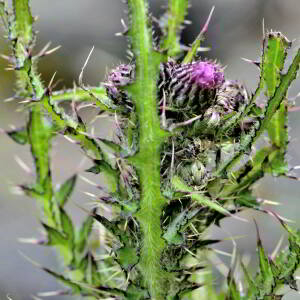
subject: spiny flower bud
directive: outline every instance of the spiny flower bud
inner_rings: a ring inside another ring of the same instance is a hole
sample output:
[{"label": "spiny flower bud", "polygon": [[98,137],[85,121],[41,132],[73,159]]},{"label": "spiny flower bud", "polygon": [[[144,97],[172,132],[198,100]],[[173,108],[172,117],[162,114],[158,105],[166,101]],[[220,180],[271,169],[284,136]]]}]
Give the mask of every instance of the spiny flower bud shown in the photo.
[{"label": "spiny flower bud", "polygon": [[216,105],[217,105],[223,108],[224,112],[225,112],[229,113],[233,111],[238,111],[239,107],[247,103],[248,99],[247,91],[246,90],[243,85],[238,82],[239,81],[230,80],[226,80],[219,90],[218,91],[216,97]]},{"label": "spiny flower bud", "polygon": [[127,96],[119,87],[125,86],[132,82],[134,78],[135,74],[135,66],[131,64],[120,64],[107,75],[107,78],[105,84],[106,90],[108,95],[112,100],[117,102],[118,103],[123,102],[121,101],[127,102],[129,101]]},{"label": "spiny flower bud", "polygon": [[214,98],[216,90],[224,83],[224,74],[221,66],[214,62],[210,61],[198,61],[187,64],[177,64],[171,60],[162,66],[159,83],[160,91],[164,90],[167,95],[167,103],[169,106],[186,107],[184,108],[193,107],[198,107],[194,113],[198,113],[210,105]]},{"label": "spiny flower bud", "polygon": [[247,103],[248,99],[247,92],[243,85],[236,81],[230,80],[226,80],[223,84],[217,91],[215,99],[212,104],[206,111],[204,115],[204,118],[209,125],[213,127],[219,126],[222,120],[224,115],[239,111],[241,107],[242,107]]},{"label": "spiny flower bud", "polygon": [[224,76],[223,71],[218,64],[208,61],[197,61],[192,63],[183,65],[177,65],[174,69],[173,76],[186,82],[192,85],[196,85],[200,88],[205,89],[215,89],[222,85],[224,81]]}]

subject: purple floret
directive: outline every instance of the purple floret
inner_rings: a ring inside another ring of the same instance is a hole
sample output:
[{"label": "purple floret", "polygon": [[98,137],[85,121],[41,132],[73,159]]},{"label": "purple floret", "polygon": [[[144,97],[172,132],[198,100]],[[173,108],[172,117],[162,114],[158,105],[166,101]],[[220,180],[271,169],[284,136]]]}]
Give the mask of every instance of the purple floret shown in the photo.
[{"label": "purple floret", "polygon": [[189,66],[190,80],[192,84],[196,84],[202,88],[205,89],[214,89],[221,86],[223,84],[224,80],[224,75],[223,71],[218,64],[212,62],[206,61],[198,61],[187,65]]}]

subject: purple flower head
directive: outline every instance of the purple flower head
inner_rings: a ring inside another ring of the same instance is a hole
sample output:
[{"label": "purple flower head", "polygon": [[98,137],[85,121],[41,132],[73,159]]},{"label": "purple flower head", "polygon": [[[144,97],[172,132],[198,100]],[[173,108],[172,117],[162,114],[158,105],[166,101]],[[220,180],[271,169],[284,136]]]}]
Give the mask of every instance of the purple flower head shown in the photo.
[{"label": "purple flower head", "polygon": [[135,74],[135,69],[134,65],[128,64],[120,64],[107,75],[107,79],[104,85],[106,88],[107,93],[109,97],[113,100],[118,102],[123,100],[127,102],[127,94],[118,88],[129,84],[133,81]]},{"label": "purple flower head", "polygon": [[195,62],[187,65],[189,74],[190,74],[190,83],[195,84],[204,89],[215,89],[219,87],[223,84],[224,80],[224,75],[223,71],[219,65],[213,62],[207,61],[197,61]]},{"label": "purple flower head", "polygon": [[132,65],[128,64],[121,64],[118,66],[109,73],[107,77],[107,82],[110,83],[115,86],[124,86],[128,84],[132,81],[134,68]]}]

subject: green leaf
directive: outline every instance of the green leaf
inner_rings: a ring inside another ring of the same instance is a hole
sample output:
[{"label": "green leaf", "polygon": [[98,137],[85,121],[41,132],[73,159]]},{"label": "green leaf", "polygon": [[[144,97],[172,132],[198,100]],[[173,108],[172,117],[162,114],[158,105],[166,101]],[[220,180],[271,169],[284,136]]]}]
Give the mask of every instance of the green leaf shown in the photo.
[{"label": "green leaf", "polygon": [[119,171],[112,168],[109,164],[102,160],[94,160],[95,165],[85,171],[90,172],[96,174],[102,173],[105,175],[105,179],[109,186],[110,191],[113,193],[117,192],[118,188],[120,172]]},{"label": "green leaf", "polygon": [[70,288],[72,292],[72,294],[77,294],[81,293],[82,289],[78,284],[69,279],[64,277],[64,276],[57,273],[47,268],[43,267],[42,269],[46,272],[53,276],[55,278],[60,282],[64,284],[66,286]]},{"label": "green leaf", "polygon": [[235,203],[238,203],[240,207],[241,206],[257,209],[255,208],[259,208],[259,204],[257,201],[257,197],[254,195],[251,194],[253,193],[249,190],[242,190],[244,191],[240,193],[236,196]]},{"label": "green leaf", "polygon": [[183,27],[184,18],[187,14],[188,4],[188,0],[169,0],[166,26],[163,29],[166,34],[165,38],[162,44],[162,49],[166,49],[169,57],[176,56],[181,53],[180,40],[180,34]]},{"label": "green leaf", "polygon": [[163,237],[168,243],[169,244],[179,245],[183,243],[184,242],[184,238],[183,237],[179,232],[180,229],[183,224],[187,222],[187,218],[188,210],[185,210],[178,214],[168,227],[166,231],[163,235]]},{"label": "green leaf", "polygon": [[78,126],[80,126],[76,120],[67,114],[65,112],[63,108],[59,107],[58,103],[52,99],[50,93],[46,92],[43,96],[41,100],[41,102],[45,110],[47,111],[55,125],[59,130],[61,130],[67,127],[74,128],[72,129],[77,129]]},{"label": "green leaf", "polygon": [[267,86],[267,96],[270,98],[274,96],[276,89],[280,83],[281,72],[284,66],[284,63],[287,55],[287,51],[291,46],[291,44],[283,34],[279,32],[271,32],[273,31],[267,33],[264,42],[263,56],[262,67],[262,76]]},{"label": "green leaf", "polygon": [[217,170],[216,175],[221,174],[226,170],[230,170],[239,162],[242,155],[244,153],[253,145],[264,132],[268,128],[270,121],[286,96],[288,90],[291,84],[296,77],[299,69],[300,59],[300,49],[299,49],[292,62],[286,74],[281,76],[281,81],[275,91],[274,96],[269,99],[265,109],[259,120],[255,122],[248,134],[242,135],[239,147],[234,156],[222,164]]},{"label": "green leaf", "polygon": [[285,74],[281,76],[281,81],[277,88],[276,89],[274,95],[268,102],[267,106],[265,110],[264,117],[258,130],[257,129],[256,138],[257,139],[265,129],[267,129],[269,123],[271,119],[272,118],[284,99],[291,84],[296,77],[299,69],[300,59],[300,49],[299,49],[296,54],[286,74]]},{"label": "green leaf", "polygon": [[177,191],[181,192],[188,193],[187,195],[196,202],[201,205],[205,207],[207,207],[220,213],[227,216],[231,213],[228,211],[216,202],[213,201],[209,199],[209,198],[198,193],[194,193],[193,189],[188,186],[177,176],[173,176],[172,179],[172,184]]},{"label": "green leaf", "polygon": [[84,268],[85,272],[85,276],[87,283],[93,286],[99,286],[101,283],[101,274],[100,274],[98,266],[94,258],[91,253],[88,253],[86,258],[88,262],[87,266]]},{"label": "green leaf", "polygon": [[163,235],[163,238],[169,243],[167,244],[179,245],[183,244],[185,241],[181,232],[183,232],[185,228],[189,226],[190,222],[198,213],[201,209],[202,208],[196,207],[194,208],[188,208],[184,210],[175,217],[173,221],[169,224]]},{"label": "green leaf", "polygon": [[17,33],[18,36],[21,37],[24,44],[29,44],[31,43],[33,39],[33,35],[32,28],[33,20],[30,9],[29,4],[29,0],[13,0],[13,6],[15,14],[15,29]]},{"label": "green leaf", "polygon": [[118,261],[121,265],[123,269],[127,271],[131,270],[133,266],[135,266],[138,262],[139,258],[137,254],[137,250],[136,249],[132,247],[128,247],[124,246],[116,251],[118,257]]},{"label": "green leaf", "polygon": [[53,92],[51,96],[53,102],[63,101],[70,100],[77,102],[94,100],[97,107],[104,111],[112,112],[120,110],[122,110],[122,108],[117,108],[107,96],[105,87],[101,86],[99,87],[86,87],[88,91],[77,88],[58,91]]},{"label": "green leaf", "polygon": [[74,189],[77,177],[78,176],[74,175],[72,177],[67,180],[59,187],[58,191],[55,192],[54,196],[57,203],[60,207],[64,207],[73,190]]},{"label": "green leaf", "polygon": [[[90,235],[92,231],[94,220],[94,219],[93,215],[89,215],[82,224],[76,236],[75,245],[76,254],[78,253],[79,256],[82,256],[87,246],[87,242]],[[95,209],[92,213],[93,214],[95,213]]]},{"label": "green leaf", "polygon": [[149,299],[149,297],[150,297],[148,292],[146,289],[142,289],[141,287],[130,284],[126,292],[126,300],[138,300]]},{"label": "green leaf", "polygon": [[129,236],[128,236],[127,232],[119,228],[119,226],[118,222],[111,222],[101,215],[95,214],[94,216],[95,220],[99,222],[110,232],[123,244],[116,252],[117,256],[117,260],[123,270],[128,270],[132,268],[138,261],[139,259],[137,255],[137,249],[131,245],[132,243]]},{"label": "green leaf", "polygon": [[61,208],[60,210],[61,222],[62,230],[67,240],[68,240],[70,249],[72,249],[74,245],[74,230],[73,226],[72,221],[66,212]]},{"label": "green leaf", "polygon": [[268,133],[271,143],[278,149],[269,155],[269,159],[270,163],[269,171],[275,176],[283,175],[287,173],[289,169],[288,164],[285,158],[285,154],[287,150],[288,140],[287,112],[287,105],[284,100],[281,104],[279,108],[275,113],[270,122],[268,129]]},{"label": "green leaf", "polygon": [[279,109],[276,111],[271,120],[268,129],[268,134],[271,141],[273,145],[277,146],[276,147],[285,149],[287,145],[288,141],[287,119],[287,104],[283,101],[280,105]]},{"label": "green leaf", "polygon": [[35,107],[34,111],[30,114],[30,118],[27,126],[28,133],[28,137],[31,147],[31,151],[34,158],[35,162],[37,181],[41,186],[44,186],[45,181],[49,180],[50,172],[50,162],[49,155],[51,147],[52,127],[42,115],[41,111],[36,107]]},{"label": "green leaf", "polygon": [[68,265],[70,264],[73,258],[73,250],[70,246],[68,239],[61,233],[57,230],[45,224],[42,224],[46,231],[47,232],[48,242],[47,244],[53,246],[57,247],[64,260],[64,264]]},{"label": "green leaf", "polygon": [[240,194],[244,190],[248,189],[251,185],[259,179],[263,177],[265,165],[268,163],[268,156],[274,151],[273,147],[266,146],[260,149],[256,152],[254,157],[236,171],[231,173],[231,183],[224,186],[219,195],[218,196],[222,198],[227,197],[233,195],[238,192]]},{"label": "green leaf", "polygon": [[241,300],[245,298],[243,297],[242,297],[238,289],[235,281],[231,274],[231,271],[230,271],[227,278],[229,291],[228,291],[230,295],[230,300]]},{"label": "green leaf", "polygon": [[69,126],[65,132],[65,136],[66,135],[72,139],[73,139],[79,143],[85,152],[87,156],[93,159],[100,160],[103,158],[103,153],[100,147],[96,141],[85,134],[85,129],[81,128],[83,130],[81,131],[80,132],[78,127],[76,131],[75,129]]},{"label": "green leaf", "polygon": [[119,228],[118,223],[119,222],[112,222],[107,219],[104,217],[98,214],[94,214],[93,217],[93,218],[101,224],[110,232],[116,237],[118,238],[121,243],[123,243],[122,242],[126,244],[127,242],[126,232],[125,232]]},{"label": "green leaf", "polygon": [[278,149],[280,150],[273,151],[269,156],[269,165],[267,169],[266,167],[266,171],[270,172],[273,176],[278,176],[286,174],[289,170],[288,164],[285,158],[285,149]]},{"label": "green leaf", "polygon": [[110,151],[116,153],[120,153],[122,149],[121,146],[112,141],[106,140],[108,139],[99,138],[100,144],[104,144]]},{"label": "green leaf", "polygon": [[28,142],[28,136],[27,129],[24,127],[22,128],[6,132],[8,136],[12,138],[15,142],[19,144],[24,145]]},{"label": "green leaf", "polygon": [[41,201],[42,206],[46,220],[45,221],[48,225],[56,227],[56,221],[55,214],[58,210],[57,204],[53,199],[53,194],[51,173],[50,166],[50,155],[51,145],[52,131],[52,127],[43,116],[39,108],[40,107],[35,106],[31,112],[29,116],[29,121],[27,125],[28,135],[28,140],[30,144],[31,148],[31,152],[34,159],[35,166],[36,172],[36,184],[35,188],[44,197],[37,197],[36,199]]},{"label": "green leaf", "polygon": [[258,243],[257,241],[258,250],[259,262],[260,270],[260,274],[263,284],[263,291],[266,295],[270,295],[272,293],[274,285],[274,278],[270,262],[268,257],[265,252],[264,248],[262,246],[260,238],[258,236]]},{"label": "green leaf", "polygon": [[258,287],[253,279],[249,273],[245,265],[241,261],[241,266],[243,270],[245,281],[248,285],[248,290],[247,294],[249,298],[258,294],[259,292],[259,287]]}]

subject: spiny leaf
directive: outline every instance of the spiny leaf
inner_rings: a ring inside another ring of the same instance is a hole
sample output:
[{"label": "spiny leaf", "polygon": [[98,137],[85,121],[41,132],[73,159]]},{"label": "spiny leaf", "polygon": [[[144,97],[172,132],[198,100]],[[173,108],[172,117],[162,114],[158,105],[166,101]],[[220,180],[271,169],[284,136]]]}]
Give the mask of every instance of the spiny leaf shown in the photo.
[{"label": "spiny leaf", "polygon": [[33,19],[30,11],[29,4],[29,0],[13,0],[13,6],[15,14],[15,29],[17,33],[17,34],[22,40],[24,44],[29,44],[32,42],[33,38],[33,34],[32,29]]},{"label": "spiny leaf", "polygon": [[52,120],[57,128],[61,130],[67,127],[70,127],[75,129],[79,126],[78,122],[67,114],[65,112],[61,107],[59,107],[57,102],[52,100],[52,98],[49,92],[46,92],[43,97],[42,96],[41,102],[48,113],[51,117]]},{"label": "spiny leaf", "polygon": [[218,196],[222,198],[232,195],[237,192],[241,193],[244,190],[248,189],[254,182],[263,177],[265,164],[268,162],[268,157],[272,152],[276,150],[271,147],[267,146],[260,149],[255,153],[255,156],[239,169],[231,174],[231,184],[226,184]]},{"label": "spiny leaf", "polygon": [[30,114],[30,118],[27,127],[28,132],[28,136],[31,146],[31,151],[35,161],[37,180],[37,182],[43,186],[44,182],[49,178],[50,167],[49,166],[50,162],[49,158],[49,154],[51,147],[50,140],[52,136],[52,126],[48,123],[46,119],[43,118],[41,111],[36,107],[34,111]]},{"label": "spiny leaf", "polygon": [[62,230],[67,240],[68,240],[70,249],[73,249],[74,243],[74,229],[73,224],[70,218],[66,212],[61,208],[60,211],[61,222]]},{"label": "spiny leaf", "polygon": [[125,244],[127,243],[126,232],[120,229],[117,222],[112,222],[107,219],[104,217],[98,214],[94,214],[93,216],[95,220],[96,220],[101,224],[109,231],[114,234],[114,236],[118,238],[120,242],[125,242]]},{"label": "spiny leaf", "polygon": [[138,263],[139,259],[138,254],[137,256],[137,251],[136,249],[132,247],[128,247],[124,246],[116,251],[118,257],[118,261],[124,270],[128,271],[131,269]]},{"label": "spiny leaf", "polygon": [[269,171],[274,175],[272,176],[277,176],[285,174],[288,172],[288,164],[285,158],[285,154],[287,150],[288,140],[287,114],[287,104],[284,102],[282,102],[279,108],[271,119],[270,124],[268,128],[268,133],[271,143],[277,147],[277,150],[269,155],[270,166]]},{"label": "spiny leaf", "polygon": [[64,276],[57,273],[47,268],[43,267],[42,269],[46,272],[50,274],[60,282],[67,286],[71,289],[73,295],[74,294],[79,294],[82,290],[80,286],[80,285],[77,284],[69,279],[64,277]]},{"label": "spiny leaf", "polygon": [[138,286],[136,286],[132,284],[130,284],[126,292],[126,300],[138,300],[149,299],[150,297],[150,296],[147,290],[142,288]]},{"label": "spiny leaf", "polygon": [[209,198],[198,193],[194,193],[193,189],[188,186],[177,176],[173,176],[172,180],[172,184],[177,191],[187,193],[187,195],[197,203],[205,207],[207,207],[220,213],[226,215],[230,215],[229,211],[228,211],[216,202],[211,201]]},{"label": "spiny leaf", "polygon": [[281,72],[284,66],[285,59],[287,54],[287,49],[291,48],[291,44],[283,34],[279,32],[271,32],[273,31],[267,33],[264,43],[262,69],[262,77],[266,83],[267,87],[267,95],[269,98],[273,97],[276,89],[280,83]]},{"label": "spiny leaf", "polygon": [[85,276],[87,283],[93,286],[99,286],[101,283],[101,275],[98,269],[98,266],[94,258],[91,253],[88,253],[86,258],[88,262],[88,265],[84,268],[85,272]]},{"label": "spiny leaf", "polygon": [[118,227],[118,222],[111,222],[101,215],[95,214],[94,216],[95,220],[99,222],[109,231],[124,245],[115,251],[117,255],[117,260],[123,270],[127,270],[131,269],[134,265],[136,265],[139,259],[137,255],[137,249],[131,245],[130,239],[127,233]]},{"label": "spiny leaf", "polygon": [[269,100],[264,114],[264,118],[261,122],[261,124],[256,134],[256,139],[258,138],[265,129],[267,129],[269,123],[275,113],[280,106],[285,97],[290,86],[293,81],[296,77],[299,69],[300,59],[300,49],[299,49],[292,62],[286,74],[282,75],[281,77],[282,79],[279,85],[276,89],[273,97]]},{"label": "spiny leaf", "polygon": [[166,31],[166,36],[162,44],[162,49],[167,49],[169,57],[176,56],[181,53],[180,40],[180,33],[183,27],[184,19],[187,13],[188,5],[188,0],[169,0],[168,8],[167,23],[164,29],[162,30]]},{"label": "spiny leaf", "polygon": [[117,144],[112,141],[106,140],[108,139],[99,138],[100,144],[102,143],[113,152],[118,153],[120,153],[122,149],[120,145]]},{"label": "spiny leaf", "polygon": [[247,294],[249,298],[253,296],[254,296],[260,292],[258,291],[259,287],[256,284],[252,277],[249,273],[245,265],[241,261],[241,266],[243,270],[245,281],[246,282],[248,286],[248,290]]},{"label": "spiny leaf", "polygon": [[82,148],[85,152],[87,156],[93,159],[101,160],[103,155],[103,153],[100,147],[94,139],[84,134],[85,130],[81,132],[70,127],[69,126],[65,132],[65,135],[76,141],[80,144]]},{"label": "spiny leaf", "polygon": [[75,186],[76,181],[77,177],[78,176],[74,175],[72,177],[67,180],[59,187],[58,191],[55,192],[54,196],[57,203],[60,207],[64,207]]},{"label": "spiny leaf", "polygon": [[189,222],[200,210],[199,206],[198,208],[188,208],[184,210],[174,218],[174,219],[168,226],[164,234],[163,233],[163,238],[170,244],[178,245],[183,244],[184,240],[181,231],[185,230],[183,229],[188,226]]},{"label": "spiny leaf", "polygon": [[235,203],[238,203],[240,207],[241,206],[252,208],[256,209],[259,208],[259,204],[257,200],[257,197],[253,195],[251,191],[246,189],[247,190],[244,190],[236,196]]},{"label": "spiny leaf", "polygon": [[265,170],[270,173],[274,176],[278,176],[286,174],[289,170],[288,164],[285,158],[285,153],[284,149],[280,149],[273,151],[269,156],[269,164],[267,168]]},{"label": "spiny leaf", "polygon": [[95,165],[85,171],[90,172],[96,174],[102,173],[105,175],[105,179],[106,181],[109,185],[110,191],[113,193],[117,192],[118,188],[120,172],[119,171],[112,168],[109,164],[102,160],[94,160]]},{"label": "spiny leaf", "polygon": [[266,254],[261,242],[257,225],[255,222],[257,233],[257,243],[259,260],[260,274],[263,285],[264,294],[269,295],[273,292],[274,282],[274,278],[271,266],[269,260],[268,256]]},{"label": "spiny leaf", "polygon": [[47,232],[48,242],[47,244],[53,246],[58,247],[66,265],[70,264],[73,258],[73,250],[70,246],[68,239],[61,233],[57,230],[45,224],[42,224],[46,231]]},{"label": "spiny leaf", "polygon": [[299,68],[300,60],[300,49],[299,49],[292,62],[286,74],[281,76],[281,81],[279,85],[276,89],[273,97],[269,99],[266,107],[263,113],[260,118],[260,120],[254,123],[249,134],[242,135],[241,140],[238,151],[236,151],[235,155],[220,166],[215,174],[223,174],[224,170],[228,170],[232,168],[239,160],[242,154],[249,149],[253,143],[255,143],[262,134],[268,127],[270,121],[284,99],[291,84],[296,77]]},{"label": "spiny leaf", "polygon": [[52,103],[53,102],[64,101],[69,100],[77,102],[80,101],[88,101],[95,100],[95,102],[96,106],[100,108],[101,110],[111,112],[117,111],[122,108],[117,108],[107,96],[105,87],[101,86],[99,87],[92,87],[87,88],[87,91],[80,89],[77,88],[59,91],[54,91],[51,96]]},{"label": "spiny leaf", "polygon": [[300,236],[299,232],[296,232],[288,226],[280,219],[275,215],[276,217],[289,234],[289,246],[287,249],[283,250],[272,260],[268,258],[262,246],[257,228],[258,240],[259,270],[256,276],[252,277],[247,270],[245,266],[241,264],[244,271],[245,279],[248,286],[246,297],[245,299],[253,300],[260,299],[282,299],[283,296],[276,293],[283,285],[289,285],[291,289],[297,290],[297,286],[294,274],[300,264]]},{"label": "spiny leaf", "polygon": [[240,300],[244,299],[247,300],[243,297],[242,297],[238,289],[237,288],[236,282],[232,276],[232,272],[230,271],[227,277],[228,287],[228,292],[230,296],[228,299],[233,300]]},{"label": "spiny leaf", "polygon": [[76,235],[75,244],[75,248],[76,254],[77,252],[80,257],[83,254],[85,249],[87,245],[87,240],[90,235],[90,234],[92,231],[94,221],[94,217],[92,216],[96,213],[96,209],[94,209],[91,213],[91,215],[87,217],[83,223],[82,224]]},{"label": "spiny leaf", "polygon": [[186,222],[188,210],[185,210],[176,216],[176,217],[171,223],[168,227],[166,231],[163,235],[163,237],[168,243],[169,244],[173,244],[178,245],[182,244],[184,240],[182,236],[182,235],[179,234],[180,226],[181,228],[182,224]]},{"label": "spiny leaf", "polygon": [[276,111],[271,120],[268,129],[268,134],[271,141],[273,145],[277,146],[276,147],[285,149],[288,142],[287,121],[287,104],[283,101],[280,105],[279,109]]},{"label": "spiny leaf", "polygon": [[19,129],[8,131],[6,132],[8,136],[12,138],[13,140],[19,144],[24,145],[28,142],[28,136],[27,129],[24,127]]}]

